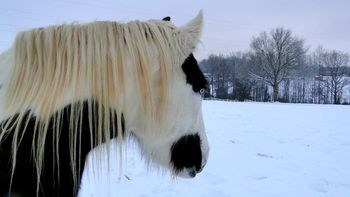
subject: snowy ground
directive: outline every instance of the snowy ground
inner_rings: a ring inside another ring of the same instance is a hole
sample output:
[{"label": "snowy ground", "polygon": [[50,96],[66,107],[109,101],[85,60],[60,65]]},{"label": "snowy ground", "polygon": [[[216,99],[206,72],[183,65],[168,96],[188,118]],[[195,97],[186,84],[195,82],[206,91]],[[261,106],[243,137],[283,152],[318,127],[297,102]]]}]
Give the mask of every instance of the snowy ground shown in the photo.
[{"label": "snowy ground", "polygon": [[126,168],[119,179],[120,172],[113,161],[109,173],[103,172],[101,177],[94,177],[86,170],[80,195],[82,197],[118,196],[139,197],[177,197],[181,196],[220,197],[230,196],[243,197],[350,197],[350,108],[346,106],[295,104],[263,103],[243,103],[212,101],[205,101],[203,105],[204,116],[211,150],[208,163],[203,172],[193,179],[171,179],[170,175],[159,173],[153,169],[147,169],[135,148],[128,148]]}]

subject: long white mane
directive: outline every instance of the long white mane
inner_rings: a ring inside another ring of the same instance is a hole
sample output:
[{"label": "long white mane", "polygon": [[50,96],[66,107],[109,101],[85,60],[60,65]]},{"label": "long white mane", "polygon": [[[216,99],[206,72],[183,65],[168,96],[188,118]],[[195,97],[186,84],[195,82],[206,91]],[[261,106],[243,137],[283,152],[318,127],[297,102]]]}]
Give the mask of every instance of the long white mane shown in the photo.
[{"label": "long white mane", "polygon": [[[79,157],[74,151],[82,133],[81,119],[83,112],[83,103],[88,103],[88,113],[90,125],[90,133],[95,133],[96,138],[91,146],[95,146],[105,142],[109,142],[111,132],[122,136],[121,121],[122,114],[130,126],[132,121],[139,121],[145,126],[143,133],[163,131],[154,127],[170,126],[171,118],[167,116],[169,103],[173,103],[169,95],[174,78],[179,75],[179,69],[177,69],[197,44],[202,25],[202,13],[184,27],[178,28],[169,22],[153,20],[143,22],[135,21],[123,24],[109,21],[99,21],[86,24],[73,24],[53,26],[32,29],[18,34],[13,48],[8,51],[9,63],[0,62],[0,64],[10,64],[10,73],[3,85],[3,101],[0,107],[2,111],[1,120],[9,119],[2,124],[0,131],[0,142],[12,131],[14,136],[12,144],[13,156],[13,167],[16,163],[16,152],[30,117],[36,117],[32,150],[38,178],[42,170],[45,140],[49,132],[54,132],[54,149],[57,155],[62,113],[62,109],[70,103],[71,107],[69,132],[72,167]],[[117,129],[110,121],[118,119]],[[48,129],[50,121],[53,121],[54,129]],[[71,169],[75,172],[79,169]]]}]

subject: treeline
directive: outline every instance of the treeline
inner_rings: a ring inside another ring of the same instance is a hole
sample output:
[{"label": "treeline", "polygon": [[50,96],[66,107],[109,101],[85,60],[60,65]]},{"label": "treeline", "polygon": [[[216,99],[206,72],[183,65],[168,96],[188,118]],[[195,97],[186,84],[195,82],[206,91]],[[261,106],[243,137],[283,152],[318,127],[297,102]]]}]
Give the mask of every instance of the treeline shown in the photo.
[{"label": "treeline", "polygon": [[200,62],[200,67],[207,77],[209,84],[208,88],[205,92],[204,96],[209,97],[242,101],[248,100],[255,101],[274,101],[294,103],[342,104],[350,104],[350,78],[349,55],[345,52],[334,50],[329,50],[319,47],[314,51],[309,52],[304,45],[305,41],[292,35],[292,31],[281,28],[277,28],[268,33],[263,31],[258,37],[253,37],[250,46],[250,51],[246,52],[237,52],[226,55],[212,55]]}]

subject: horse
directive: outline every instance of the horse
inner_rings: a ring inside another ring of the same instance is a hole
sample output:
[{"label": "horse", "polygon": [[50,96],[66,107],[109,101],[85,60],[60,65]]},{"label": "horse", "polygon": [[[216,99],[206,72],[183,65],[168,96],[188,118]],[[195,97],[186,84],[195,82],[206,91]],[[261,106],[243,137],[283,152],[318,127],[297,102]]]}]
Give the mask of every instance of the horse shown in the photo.
[{"label": "horse", "polygon": [[[74,196],[78,195],[80,181],[87,156],[92,149],[97,150],[97,155],[107,154],[111,151],[112,143],[116,142],[118,151],[122,151],[122,143],[131,136],[139,143],[144,161],[169,171],[175,177],[195,177],[207,163],[209,150],[203,119],[201,105],[202,100],[201,93],[206,86],[207,82],[197,63],[193,53],[199,41],[203,25],[203,15],[201,11],[194,19],[180,27],[175,26],[168,16],[162,20],[132,21],[125,23],[110,21],[96,21],[83,24],[75,23],[36,28],[21,32],[17,36],[14,44],[1,58],[0,67],[10,67],[0,93],[0,196]],[[95,148],[102,145],[106,146],[106,150]],[[97,156],[96,162],[102,162]]]}]

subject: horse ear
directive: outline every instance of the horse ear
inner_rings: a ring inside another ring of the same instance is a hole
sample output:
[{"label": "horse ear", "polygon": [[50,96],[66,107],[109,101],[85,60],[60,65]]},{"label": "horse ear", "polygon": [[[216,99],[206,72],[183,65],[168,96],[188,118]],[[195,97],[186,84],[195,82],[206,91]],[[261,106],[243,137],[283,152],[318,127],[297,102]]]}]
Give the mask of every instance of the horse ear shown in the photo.
[{"label": "horse ear", "polygon": [[179,28],[182,35],[184,35],[182,39],[188,46],[186,46],[188,49],[193,50],[199,41],[203,27],[203,15],[202,11],[200,11],[197,16],[185,25]]},{"label": "horse ear", "polygon": [[172,18],[168,16],[166,17],[165,17],[161,20],[166,21],[170,21],[171,19]]}]

